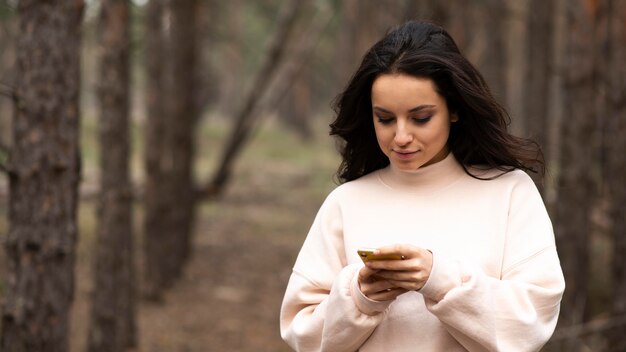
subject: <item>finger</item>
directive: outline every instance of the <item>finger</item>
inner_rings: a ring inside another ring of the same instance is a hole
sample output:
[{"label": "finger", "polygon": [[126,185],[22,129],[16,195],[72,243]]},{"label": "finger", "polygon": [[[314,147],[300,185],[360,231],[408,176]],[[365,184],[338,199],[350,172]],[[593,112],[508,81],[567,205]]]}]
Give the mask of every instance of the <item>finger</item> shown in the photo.
[{"label": "finger", "polygon": [[365,266],[359,270],[359,278],[358,278],[360,282],[371,281],[376,280],[375,276],[378,271],[378,270]]},{"label": "finger", "polygon": [[396,286],[386,280],[382,279],[378,279],[378,280],[368,283],[370,291],[371,292],[380,292],[395,288]]},{"label": "finger", "polygon": [[407,271],[412,271],[427,270],[429,271],[432,266],[432,255],[429,251],[425,250],[429,255],[423,257],[421,256],[409,258],[408,256],[405,260],[384,260],[370,261],[366,263],[366,266],[374,270],[384,270]]},{"label": "finger", "polygon": [[428,277],[427,271],[422,269],[416,270],[381,270],[376,273],[376,277],[380,279],[388,280],[407,281],[425,281]]},{"label": "finger", "polygon": [[425,284],[427,280],[414,281],[410,281],[390,280],[386,280],[389,284],[393,284],[396,287],[407,290],[408,291],[413,291],[421,289]]},{"label": "finger", "polygon": [[391,285],[386,283],[384,282],[386,281],[369,279],[359,282],[361,290],[364,294],[375,293],[384,290],[387,288],[391,287]]},{"label": "finger", "polygon": [[422,270],[426,267],[423,258],[414,258],[412,259],[408,258],[404,260],[382,260],[370,261],[366,263],[366,266],[373,270],[384,270],[407,271],[413,271]]},{"label": "finger", "polygon": [[379,254],[383,255],[392,254],[397,254],[401,256],[403,260],[417,258],[422,258],[427,254],[428,250],[409,244],[395,244],[393,245],[385,246],[378,248]]},{"label": "finger", "polygon": [[372,261],[368,261],[366,264],[367,267],[373,270],[408,270],[407,263],[403,260],[376,260]]},{"label": "finger", "polygon": [[407,292],[405,289],[396,287],[397,288],[390,288],[385,290],[370,294],[368,298],[379,301],[385,301],[392,300],[398,297],[398,296]]},{"label": "finger", "polygon": [[410,281],[415,280],[416,276],[415,272],[411,271],[384,270],[382,270],[377,273],[377,277],[381,280],[385,280],[406,281]]},{"label": "finger", "polygon": [[379,254],[387,255],[388,254],[395,254],[404,255],[407,259],[410,254],[418,248],[412,245],[406,244],[395,244],[393,245],[385,246],[378,248]]}]

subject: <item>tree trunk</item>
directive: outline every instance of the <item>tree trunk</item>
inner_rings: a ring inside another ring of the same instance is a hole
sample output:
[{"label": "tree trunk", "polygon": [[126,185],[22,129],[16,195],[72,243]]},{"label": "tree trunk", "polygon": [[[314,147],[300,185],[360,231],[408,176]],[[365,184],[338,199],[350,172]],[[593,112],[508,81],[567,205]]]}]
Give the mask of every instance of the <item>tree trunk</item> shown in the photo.
[{"label": "tree trunk", "polygon": [[240,100],[241,92],[245,89],[244,84],[244,73],[242,68],[244,67],[244,31],[245,25],[244,12],[244,5],[242,0],[231,0],[221,5],[221,12],[217,18],[229,18],[226,22],[228,37],[225,46],[222,50],[222,60],[219,67],[221,71],[218,76],[219,94],[218,110],[225,116],[233,116],[236,112],[236,102]]},{"label": "tree trunk", "polygon": [[[549,108],[548,104],[550,95],[549,85],[553,59],[552,51],[553,41],[553,30],[552,17],[555,6],[553,0],[530,0],[529,9],[527,13],[527,48],[528,68],[526,72],[525,99],[524,104],[526,111],[525,115],[527,135],[534,139],[542,148],[545,156],[549,155],[547,142],[548,138],[548,120],[553,117],[548,115]],[[543,184],[536,173],[533,177],[539,189],[543,193]]]},{"label": "tree trunk", "polygon": [[[17,33],[17,17],[14,10],[7,7],[0,9],[0,15],[2,19],[0,22],[0,145],[11,145],[11,133],[12,129],[11,125],[11,121],[13,114],[13,109],[15,104],[14,99],[15,71],[15,48]],[[1,163],[5,159],[0,159]]]},{"label": "tree trunk", "polygon": [[83,1],[22,0],[18,4],[19,25],[20,31],[17,53],[17,102],[13,130],[14,142],[9,163],[10,195],[9,206],[9,233],[5,243],[10,267],[2,318],[1,350],[8,352],[68,351],[68,327],[70,306],[73,298],[74,282],[75,247],[77,235],[76,211],[80,166],[79,146],[80,30],[83,6]]},{"label": "tree trunk", "polygon": [[340,91],[344,89],[349,78],[357,68],[363,53],[357,53],[356,43],[357,20],[357,7],[358,5],[357,0],[343,0],[338,7],[339,14],[338,29],[338,33],[335,39],[335,46],[341,48],[345,48],[345,50],[334,50],[333,61],[335,62],[333,74],[335,82],[336,91]]},{"label": "tree trunk", "polygon": [[477,67],[484,77],[487,82],[492,93],[500,103],[504,103],[506,98],[506,65],[505,28],[504,23],[509,14],[506,11],[505,3],[500,0],[483,0],[485,1],[473,2],[468,7],[469,25],[473,34],[471,38],[468,37],[466,53],[467,58]]},{"label": "tree trunk", "polygon": [[593,170],[598,168],[598,144],[596,138],[596,108],[594,104],[595,96],[594,31],[595,13],[586,8],[584,0],[568,2],[566,10],[567,31],[566,42],[566,61],[564,69],[565,99],[566,103],[564,114],[567,118],[561,129],[561,154],[558,187],[558,205],[555,219],[556,234],[563,270],[568,287],[564,295],[562,306],[562,318],[566,324],[581,323],[584,319],[587,303],[587,289],[589,274],[589,247],[591,227],[590,216],[591,205],[595,202],[597,192],[594,186]]},{"label": "tree trunk", "polygon": [[[180,275],[190,252],[192,230],[194,215],[193,161],[194,153],[194,128],[197,118],[197,105],[195,100],[194,79],[196,54],[195,49],[195,0],[169,2],[169,8],[158,1],[153,0],[148,4],[147,23],[147,33],[151,33],[146,44],[148,84],[148,123],[146,143],[146,181],[144,194],[145,208],[145,222],[144,226],[146,297],[159,300],[163,290],[169,287]],[[169,31],[164,35],[162,23],[164,11],[168,11]],[[163,55],[166,51],[172,54],[164,60]]]},{"label": "tree trunk", "polygon": [[[612,275],[612,314],[614,318],[626,316],[626,261],[624,257],[626,250],[626,159],[623,154],[626,149],[626,97],[624,93],[626,89],[626,29],[624,25],[626,18],[626,0],[608,0],[608,39],[607,66],[605,70],[607,119],[607,127],[608,161],[606,177],[608,190],[611,197],[612,238],[613,242]],[[614,350],[626,350],[626,325],[622,324],[609,332],[609,346]]]},{"label": "tree trunk", "polygon": [[164,225],[166,221],[167,209],[173,205],[167,203],[168,199],[163,196],[164,172],[161,165],[161,156],[166,147],[164,142],[166,130],[165,123],[164,103],[163,80],[164,66],[163,62],[164,46],[163,22],[164,7],[161,0],[150,0],[147,5],[145,17],[145,54],[146,80],[145,87],[147,116],[145,123],[145,175],[143,196],[144,218],[143,230],[144,264],[144,277],[143,294],[148,298],[154,300],[160,299],[161,294],[166,285],[164,262],[169,256],[169,249],[166,241],[168,232]]},{"label": "tree trunk", "polygon": [[422,1],[406,0],[404,2],[404,8],[406,13],[405,18],[407,20],[426,20],[445,27],[449,32],[450,19],[450,15],[459,8],[454,7],[461,1],[455,0],[437,0],[439,1],[430,0]]},{"label": "tree trunk", "polygon": [[[234,55],[225,60],[213,60],[218,35],[216,33],[219,25],[218,0],[201,0],[195,2],[195,29],[194,33],[195,47],[194,52],[196,57],[194,67],[198,68],[194,71],[194,109],[197,119],[201,119],[208,110],[218,111],[220,102],[219,99],[219,93],[223,88],[223,84],[231,81],[242,81],[234,77],[234,72],[237,72],[241,66],[237,64],[237,60]],[[227,73],[227,80],[220,80],[217,74],[216,64],[220,69]],[[235,61],[230,64],[229,68],[225,68],[226,61],[231,59]]]},{"label": "tree trunk", "polygon": [[297,134],[303,141],[310,141],[313,137],[313,133],[311,125],[311,115],[312,111],[311,96],[311,80],[308,76],[308,71],[304,68],[305,72],[301,72],[301,74],[296,77],[286,95],[282,101],[278,112],[280,120],[284,126]]},{"label": "tree trunk", "polygon": [[165,87],[167,103],[167,128],[166,148],[161,156],[166,162],[167,168],[163,169],[167,176],[163,197],[170,197],[171,224],[168,225],[171,231],[167,234],[171,249],[170,256],[174,258],[172,270],[168,275],[175,279],[181,275],[183,267],[191,252],[191,241],[194,218],[194,194],[193,163],[195,151],[194,144],[194,131],[198,117],[195,98],[196,46],[195,34],[196,28],[195,24],[196,0],[178,0],[170,2],[171,12],[171,29],[170,40],[171,66],[167,71],[169,80]]},{"label": "tree trunk", "polygon": [[134,283],[132,223],[132,191],[129,176],[129,41],[129,0],[102,0],[99,26],[100,62],[98,95],[100,116],[99,136],[100,142],[100,192],[98,202],[98,215],[99,223],[95,248],[94,269],[94,287],[92,292],[91,323],[89,334],[89,352],[122,351],[127,347],[135,344],[134,328],[135,324]]},{"label": "tree trunk", "polygon": [[527,82],[526,77],[530,68],[528,64],[528,27],[526,21],[529,13],[536,10],[529,11],[529,0],[508,0],[504,2],[505,12],[508,14],[503,22],[505,30],[504,34],[505,70],[505,91],[506,95],[503,103],[507,108],[511,118],[510,130],[513,134],[526,137],[527,133],[527,107],[525,103],[526,89]]}]

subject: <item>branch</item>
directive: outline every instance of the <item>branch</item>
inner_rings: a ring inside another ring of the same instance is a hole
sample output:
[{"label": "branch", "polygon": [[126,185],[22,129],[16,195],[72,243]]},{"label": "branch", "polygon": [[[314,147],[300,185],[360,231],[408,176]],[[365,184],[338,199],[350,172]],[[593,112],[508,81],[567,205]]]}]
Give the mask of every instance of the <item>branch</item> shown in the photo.
[{"label": "branch", "polygon": [[15,88],[5,83],[0,82],[0,95],[5,96],[9,98],[14,101],[15,101],[16,97],[17,97],[16,93]]},{"label": "branch", "polygon": [[253,83],[250,93],[235,118],[235,124],[220,159],[220,163],[214,176],[207,186],[200,192],[199,196],[210,198],[221,193],[230,176],[233,163],[247,140],[251,131],[254,110],[276,73],[284,58],[286,50],[286,44],[293,31],[298,13],[303,2],[299,0],[290,0],[283,8],[279,16],[277,26],[269,46],[268,53]]},{"label": "branch", "polygon": [[325,2],[318,3],[319,8],[315,15],[312,19],[305,33],[299,41],[293,56],[285,66],[279,78],[276,79],[277,83],[276,88],[271,90],[272,94],[267,98],[265,103],[261,105],[258,114],[270,108],[275,107],[280,104],[291,88],[311,56],[322,35],[330,22],[333,14],[329,4]]},{"label": "branch", "polygon": [[6,160],[4,160],[3,155],[7,155],[9,151],[9,148],[5,145],[0,142],[0,172],[8,173],[8,169],[5,164]]}]

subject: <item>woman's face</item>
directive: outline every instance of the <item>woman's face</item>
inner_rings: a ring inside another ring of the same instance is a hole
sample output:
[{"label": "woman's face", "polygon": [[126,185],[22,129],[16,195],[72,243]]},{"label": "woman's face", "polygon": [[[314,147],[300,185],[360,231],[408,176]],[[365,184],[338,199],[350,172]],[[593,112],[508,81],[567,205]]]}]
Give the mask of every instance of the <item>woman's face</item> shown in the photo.
[{"label": "woman's face", "polygon": [[437,93],[435,83],[429,78],[420,78],[404,74],[383,74],[376,78],[372,85],[371,98],[375,131],[380,148],[389,159],[391,165],[402,170],[415,170],[421,167],[443,160],[448,154],[447,142],[450,130],[450,123],[459,120],[455,114],[450,115],[445,99]]}]

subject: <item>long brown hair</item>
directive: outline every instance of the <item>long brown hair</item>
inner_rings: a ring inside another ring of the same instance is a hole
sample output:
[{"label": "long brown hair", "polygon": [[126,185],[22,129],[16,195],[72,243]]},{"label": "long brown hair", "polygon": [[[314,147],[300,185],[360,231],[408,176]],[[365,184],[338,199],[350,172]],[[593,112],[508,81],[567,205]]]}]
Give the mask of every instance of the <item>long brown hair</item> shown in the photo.
[{"label": "long brown hair", "polygon": [[339,137],[341,143],[340,152],[343,159],[336,176],[342,182],[353,180],[388,165],[389,161],[378,146],[373,124],[371,101],[371,88],[375,79],[382,74],[400,73],[433,80],[438,92],[446,101],[450,112],[458,114],[459,120],[452,124],[448,141],[448,147],[470,176],[480,178],[469,171],[470,166],[496,169],[507,172],[517,168],[527,171],[544,173],[543,155],[539,146],[534,141],[513,136],[507,130],[510,119],[504,108],[496,102],[481,74],[460,52],[452,37],[441,27],[430,23],[411,21],[397,27],[374,45],[365,55],[359,67],[350,80],[346,89],[334,100],[333,107],[337,115],[331,126],[330,134]]}]

